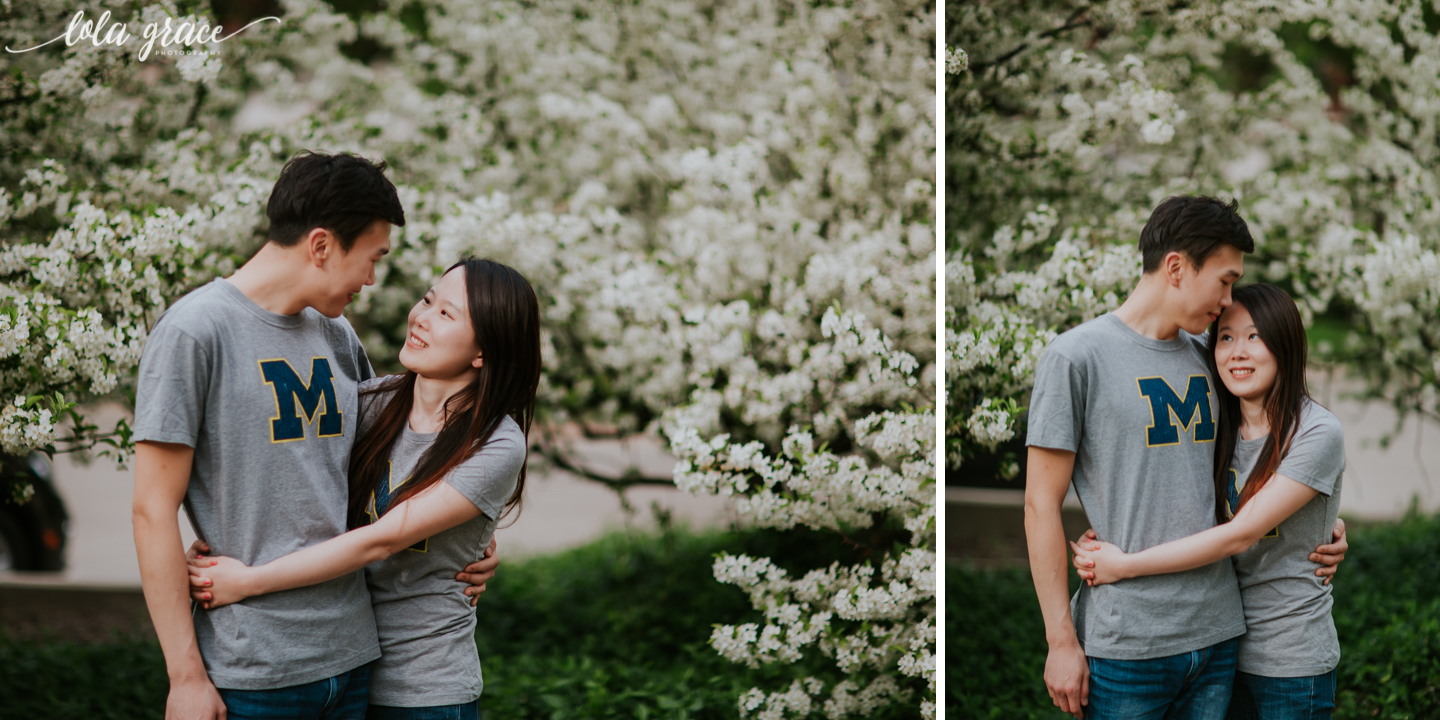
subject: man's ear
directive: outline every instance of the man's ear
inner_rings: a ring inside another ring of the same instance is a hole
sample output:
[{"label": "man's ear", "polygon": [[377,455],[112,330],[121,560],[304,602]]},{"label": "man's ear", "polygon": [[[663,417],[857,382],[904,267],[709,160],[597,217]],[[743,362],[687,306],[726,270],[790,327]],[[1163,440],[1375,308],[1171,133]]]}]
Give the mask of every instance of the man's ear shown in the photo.
[{"label": "man's ear", "polygon": [[1189,260],[1182,252],[1172,251],[1162,259],[1162,270],[1165,275],[1167,283],[1170,287],[1178,289],[1184,277],[1186,268],[1191,266]]},{"label": "man's ear", "polygon": [[310,230],[302,240],[307,248],[310,262],[314,267],[323,269],[326,261],[339,250],[338,240],[329,230],[317,227]]}]

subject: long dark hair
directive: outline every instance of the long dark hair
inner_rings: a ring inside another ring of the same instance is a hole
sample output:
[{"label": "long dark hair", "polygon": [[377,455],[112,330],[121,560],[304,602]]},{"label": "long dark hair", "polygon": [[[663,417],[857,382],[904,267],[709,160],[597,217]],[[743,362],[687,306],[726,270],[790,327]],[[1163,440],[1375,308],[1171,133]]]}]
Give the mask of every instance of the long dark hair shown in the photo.
[{"label": "long dark hair", "polygon": [[[532,287],[519,272],[502,264],[485,259],[465,258],[445,271],[464,268],[470,318],[483,362],[472,382],[445,402],[442,427],[432,445],[420,456],[410,478],[389,503],[388,510],[433,485],[483,447],[506,415],[513,419],[527,436],[533,420],[541,363],[538,299]],[[408,371],[363,393],[394,392],[363,435],[356,440],[350,461],[348,523],[352,529],[366,524],[368,500],[386,478],[391,448],[404,431],[413,405],[416,373]],[[526,465],[522,463],[516,487],[501,514],[502,518],[520,505],[526,477]]]},{"label": "long dark hair", "polygon": [[[1302,408],[1309,396],[1305,375],[1308,346],[1302,319],[1294,301],[1280,288],[1267,284],[1254,284],[1232,289],[1232,302],[1248,310],[1261,340],[1276,360],[1277,370],[1275,381],[1263,402],[1269,428],[1265,444],[1239,496],[1235,511],[1257,493],[1275,473],[1297,427]],[[1223,383],[1215,358],[1221,321],[1217,318],[1210,329],[1208,362],[1213,376],[1217,379],[1219,406],[1219,431],[1215,449],[1216,519],[1221,523],[1228,521],[1228,476],[1243,422],[1239,400]]]}]

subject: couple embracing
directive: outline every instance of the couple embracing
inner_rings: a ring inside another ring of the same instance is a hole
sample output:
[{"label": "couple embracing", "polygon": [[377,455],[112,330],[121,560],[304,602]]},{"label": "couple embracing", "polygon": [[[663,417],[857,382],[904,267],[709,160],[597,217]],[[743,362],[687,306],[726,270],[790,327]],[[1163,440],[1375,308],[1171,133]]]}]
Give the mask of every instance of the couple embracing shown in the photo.
[{"label": "couple embracing", "polygon": [[[513,268],[469,257],[454,264],[412,308],[399,361],[405,373],[379,378],[342,311],[363,287],[374,283],[374,266],[389,251],[391,227],[406,224],[396,190],[380,166],[353,155],[303,154],[287,162],[268,200],[269,239],[253,258],[228,278],[217,279],[176,301],[155,324],[142,357],[136,399],[134,529],[144,591],[170,676],[167,718],[378,718],[382,719],[477,718],[481,684],[473,603],[498,565],[493,537],[496,522],[520,503],[540,365],[538,298],[528,282]],[[183,506],[200,540],[184,554],[176,515]]]},{"label": "couple embracing", "polygon": [[[1044,679],[1053,702],[1067,713],[1092,720],[1327,719],[1333,710],[1339,646],[1331,614],[1330,576],[1348,548],[1337,516],[1344,459],[1342,428],[1335,416],[1309,398],[1305,385],[1306,337],[1297,305],[1280,288],[1261,284],[1233,288],[1254,241],[1234,205],[1205,197],[1170,197],[1156,208],[1140,235],[1143,276],[1121,308],[1061,334],[1039,360],[1029,413],[1026,529],[1032,570],[1049,646]],[[1086,583],[1069,599],[1061,504],[1072,482],[1093,529],[1073,544],[1073,565]]]}]

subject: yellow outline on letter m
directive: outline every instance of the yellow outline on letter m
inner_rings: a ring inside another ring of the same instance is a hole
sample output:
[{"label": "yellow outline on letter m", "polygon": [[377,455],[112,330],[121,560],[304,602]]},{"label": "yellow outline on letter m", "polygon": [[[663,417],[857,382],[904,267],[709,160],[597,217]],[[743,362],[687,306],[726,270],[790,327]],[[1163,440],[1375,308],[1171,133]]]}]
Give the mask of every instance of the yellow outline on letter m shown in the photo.
[{"label": "yellow outline on letter m", "polygon": [[[1149,400],[1153,422],[1147,429],[1147,447],[1154,447],[1180,444],[1180,435],[1171,417],[1186,431],[1194,423],[1193,440],[1198,443],[1215,441],[1216,435],[1216,426],[1213,420],[1210,399],[1211,389],[1207,375],[1193,375],[1189,377],[1184,399],[1180,397],[1163,377],[1137,378],[1140,395]],[[1195,417],[1198,412],[1199,418],[1197,423]]]},{"label": "yellow outline on letter m", "polygon": [[285,358],[258,361],[263,381],[272,387],[276,403],[276,415],[270,419],[272,443],[304,440],[306,436],[305,425],[315,422],[322,399],[325,404],[325,411],[319,414],[318,437],[335,437],[343,434],[343,419],[332,382],[333,375],[328,358],[316,357],[312,359],[310,383],[305,383]]}]

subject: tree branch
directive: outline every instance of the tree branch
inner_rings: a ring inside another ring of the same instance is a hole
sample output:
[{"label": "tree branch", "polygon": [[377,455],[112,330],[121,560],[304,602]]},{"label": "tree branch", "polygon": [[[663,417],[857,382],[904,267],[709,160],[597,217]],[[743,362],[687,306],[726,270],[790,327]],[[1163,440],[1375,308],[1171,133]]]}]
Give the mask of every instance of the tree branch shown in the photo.
[{"label": "tree branch", "polygon": [[[1079,19],[1086,14],[1090,8],[1086,6],[1074,11],[1062,26],[1040,33],[1036,39],[1046,39],[1054,37],[1073,29],[1092,25],[1093,21],[1089,19]],[[987,68],[1005,63],[1027,49],[1030,45],[1029,41],[1021,44],[1009,52],[992,61],[970,64],[970,73],[977,75]]]},{"label": "tree branch", "polygon": [[588,480],[597,482],[618,491],[622,491],[632,486],[642,485],[675,487],[673,478],[664,478],[644,475],[637,467],[631,466],[617,477],[602,474],[581,466],[553,445],[548,443],[539,449],[539,453],[557,467]]},{"label": "tree branch", "polygon": [[189,111],[185,127],[189,128],[194,126],[197,120],[199,111],[206,97],[208,91],[204,83],[197,83],[195,96]]},{"label": "tree branch", "polygon": [[591,481],[599,483],[619,492],[636,485],[665,486],[674,487],[674,479],[644,475],[637,466],[632,466],[623,471],[618,477],[596,472],[575,461],[561,449],[561,444],[556,437],[552,426],[542,424],[539,428],[543,440],[537,452],[548,461],[561,469]]}]

